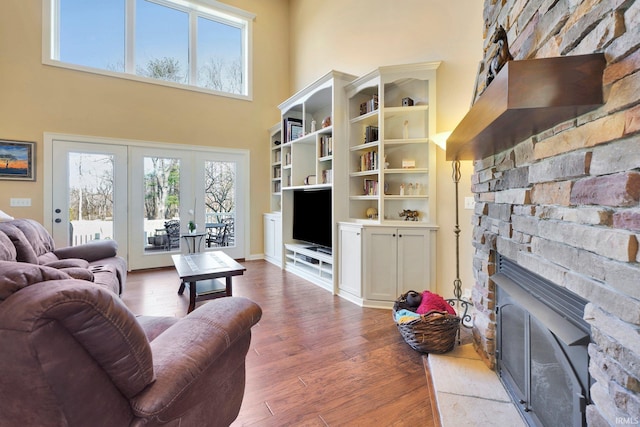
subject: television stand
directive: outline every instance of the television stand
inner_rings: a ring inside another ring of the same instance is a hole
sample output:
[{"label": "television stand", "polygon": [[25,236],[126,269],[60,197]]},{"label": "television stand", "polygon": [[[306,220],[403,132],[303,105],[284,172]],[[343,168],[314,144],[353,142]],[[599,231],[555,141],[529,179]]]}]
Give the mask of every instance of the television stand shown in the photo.
[{"label": "television stand", "polygon": [[329,248],[314,246],[309,247],[309,244],[287,243],[285,246],[286,270],[306,279],[323,288],[333,292],[333,261],[332,254],[326,252],[332,250]]}]

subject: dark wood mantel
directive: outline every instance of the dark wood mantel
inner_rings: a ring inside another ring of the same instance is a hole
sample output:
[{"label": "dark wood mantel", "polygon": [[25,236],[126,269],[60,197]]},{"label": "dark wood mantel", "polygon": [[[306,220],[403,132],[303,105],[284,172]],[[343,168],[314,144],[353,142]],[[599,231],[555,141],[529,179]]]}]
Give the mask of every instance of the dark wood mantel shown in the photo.
[{"label": "dark wood mantel", "polygon": [[500,152],[511,147],[531,136],[592,110],[603,104],[602,78],[606,61],[602,53],[584,55],[512,61],[508,62],[489,86],[472,107],[447,140],[446,160],[478,160]]}]

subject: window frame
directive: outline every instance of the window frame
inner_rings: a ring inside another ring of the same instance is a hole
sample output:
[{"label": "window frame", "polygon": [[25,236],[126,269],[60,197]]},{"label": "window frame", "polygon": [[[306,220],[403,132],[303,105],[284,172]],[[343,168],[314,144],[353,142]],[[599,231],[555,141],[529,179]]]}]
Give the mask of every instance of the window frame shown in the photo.
[{"label": "window frame", "polygon": [[243,93],[239,94],[215,90],[195,85],[190,83],[186,84],[146,77],[135,74],[135,0],[125,0],[125,72],[120,72],[65,62],[54,58],[59,58],[59,0],[43,0],[42,63],[46,65],[113,77],[204,93],[245,100],[252,100],[253,84],[252,26],[256,15],[238,8],[221,3],[215,0],[147,0],[157,4],[186,12],[189,17],[189,66],[188,74],[190,82],[196,81],[198,72],[197,45],[197,19],[201,17],[239,28],[242,34],[242,54],[244,65],[243,73],[246,77],[243,82]]}]

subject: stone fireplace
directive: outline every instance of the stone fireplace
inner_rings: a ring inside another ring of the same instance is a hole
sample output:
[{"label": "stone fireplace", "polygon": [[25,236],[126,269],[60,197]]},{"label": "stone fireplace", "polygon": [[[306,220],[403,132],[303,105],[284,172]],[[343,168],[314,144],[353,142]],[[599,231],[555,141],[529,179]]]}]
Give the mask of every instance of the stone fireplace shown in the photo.
[{"label": "stone fireplace", "polygon": [[[476,310],[473,333],[476,349],[490,367],[494,369],[501,354],[496,354],[497,332],[498,254],[586,302],[581,315],[589,326],[588,355],[589,389],[584,401],[586,425],[595,426],[640,425],[640,252],[637,247],[640,237],[640,35],[640,0],[485,0],[485,62],[491,57],[494,47],[489,39],[497,23],[506,29],[514,60],[535,59],[603,53],[606,63],[602,80],[603,104],[587,113],[576,111],[576,115],[548,128],[542,128],[516,141],[495,141],[504,149],[474,159],[472,186],[476,201],[473,223],[474,269],[475,280],[472,297]],[[477,93],[482,94],[485,70],[481,68]]]}]

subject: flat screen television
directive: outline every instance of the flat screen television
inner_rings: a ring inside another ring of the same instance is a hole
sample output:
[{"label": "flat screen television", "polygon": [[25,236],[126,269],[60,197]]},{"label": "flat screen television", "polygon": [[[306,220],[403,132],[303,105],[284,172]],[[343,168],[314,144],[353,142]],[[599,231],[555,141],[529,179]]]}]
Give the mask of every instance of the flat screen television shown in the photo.
[{"label": "flat screen television", "polygon": [[293,225],[292,236],[294,239],[329,248],[332,248],[332,230],[333,226],[332,215],[332,193],[331,189],[319,189],[317,190],[294,190],[293,195]]}]

